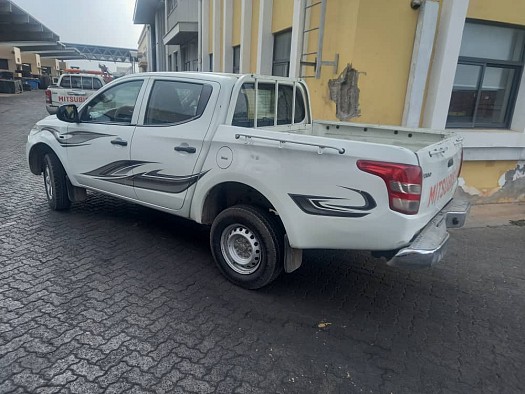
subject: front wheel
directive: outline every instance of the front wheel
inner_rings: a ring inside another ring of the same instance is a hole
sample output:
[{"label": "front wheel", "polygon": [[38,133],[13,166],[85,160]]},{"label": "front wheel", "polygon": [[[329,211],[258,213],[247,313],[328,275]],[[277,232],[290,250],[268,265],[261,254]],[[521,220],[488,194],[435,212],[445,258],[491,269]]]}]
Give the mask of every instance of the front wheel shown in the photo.
[{"label": "front wheel", "polygon": [[238,205],[227,209],[217,216],[212,225],[210,237],[211,250],[219,269],[229,280],[235,284],[248,289],[258,289],[270,283],[282,272],[283,266],[284,235],[276,219],[272,217],[270,213],[256,207],[245,205]]},{"label": "front wheel", "polygon": [[57,156],[53,153],[49,153],[44,156],[43,173],[45,190],[49,206],[54,210],[64,210],[70,207],[70,202],[67,191],[67,180],[65,171]]}]

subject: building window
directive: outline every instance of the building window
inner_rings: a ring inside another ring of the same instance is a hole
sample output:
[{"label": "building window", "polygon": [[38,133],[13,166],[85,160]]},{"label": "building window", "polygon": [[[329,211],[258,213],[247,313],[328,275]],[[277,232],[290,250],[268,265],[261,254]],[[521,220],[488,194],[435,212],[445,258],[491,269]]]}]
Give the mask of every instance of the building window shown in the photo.
[{"label": "building window", "polygon": [[234,46],[233,49],[233,73],[239,73],[240,71],[240,46]]},{"label": "building window", "polygon": [[281,76],[288,77],[289,75],[290,62],[291,40],[292,31],[290,30],[284,32],[275,34],[274,37],[273,60],[272,69],[272,75],[277,76]]},{"label": "building window", "polygon": [[490,24],[483,24],[477,21],[468,21],[465,25],[447,120],[447,127],[476,128],[509,128],[512,114],[515,105],[517,90],[523,69],[524,61],[525,37],[525,30],[514,27]]},{"label": "building window", "polygon": [[0,59],[0,70],[8,70],[9,68],[8,64],[8,60],[6,59]]},{"label": "building window", "polygon": [[210,71],[214,71],[213,68],[213,53],[210,53],[209,56],[209,69]]}]

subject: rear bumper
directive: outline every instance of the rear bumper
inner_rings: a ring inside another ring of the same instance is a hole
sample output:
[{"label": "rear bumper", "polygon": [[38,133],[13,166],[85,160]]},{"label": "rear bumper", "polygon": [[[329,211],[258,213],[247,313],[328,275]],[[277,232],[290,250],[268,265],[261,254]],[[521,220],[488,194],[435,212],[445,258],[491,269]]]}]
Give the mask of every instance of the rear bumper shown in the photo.
[{"label": "rear bumper", "polygon": [[56,114],[58,110],[58,106],[53,106],[48,104],[47,106],[46,104],[46,108],[48,112],[50,115],[54,115]]},{"label": "rear bumper", "polygon": [[452,200],[423,229],[410,244],[397,252],[397,253],[387,264],[391,266],[407,268],[428,267],[437,263],[442,259],[446,252],[449,235],[446,228],[458,228],[463,226],[470,208],[470,203],[463,201]]}]

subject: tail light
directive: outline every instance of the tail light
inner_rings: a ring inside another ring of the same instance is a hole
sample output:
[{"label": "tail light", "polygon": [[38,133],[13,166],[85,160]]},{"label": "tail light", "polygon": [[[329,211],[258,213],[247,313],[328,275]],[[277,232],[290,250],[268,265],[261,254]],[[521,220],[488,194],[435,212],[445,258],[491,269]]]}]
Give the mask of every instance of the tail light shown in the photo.
[{"label": "tail light", "polygon": [[412,165],[396,163],[362,160],[358,160],[357,165],[360,170],[377,176],[383,179],[386,185],[388,193],[390,209],[404,214],[413,215],[418,213],[420,204],[422,185],[422,172],[421,167]]},{"label": "tail light", "polygon": [[51,104],[52,102],[52,97],[51,97],[52,95],[50,90],[48,89],[46,89],[45,92],[46,102],[47,104]]}]

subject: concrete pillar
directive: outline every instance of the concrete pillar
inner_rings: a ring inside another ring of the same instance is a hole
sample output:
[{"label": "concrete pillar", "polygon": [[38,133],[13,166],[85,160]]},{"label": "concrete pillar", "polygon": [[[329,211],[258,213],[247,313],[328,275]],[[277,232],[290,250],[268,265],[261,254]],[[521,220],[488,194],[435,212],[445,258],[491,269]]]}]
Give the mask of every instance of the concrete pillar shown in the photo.
[{"label": "concrete pillar", "polygon": [[233,17],[233,0],[223,0],[223,14],[222,29],[223,33],[222,52],[222,71],[229,73],[233,72],[233,56],[232,39]]},{"label": "concrete pillar", "polygon": [[210,4],[210,0],[201,0],[202,4],[201,9],[201,15],[199,21],[200,30],[199,34],[200,50],[200,61],[201,71],[211,71],[209,65],[209,22]]},{"label": "concrete pillar", "polygon": [[460,48],[463,31],[469,3],[469,0],[443,0],[441,10],[432,66],[429,77],[427,93],[427,97],[424,110],[422,126],[430,128],[441,129],[445,128],[450,101]]},{"label": "concrete pillar", "polygon": [[437,23],[439,15],[439,2],[434,0],[426,0],[419,9],[418,21],[414,43],[411,66],[407,88],[402,125],[409,127],[419,127],[425,91],[427,83],[428,74],[435,36]]},{"label": "concrete pillar", "polygon": [[301,71],[301,63],[303,48],[305,13],[306,0],[294,0],[293,16],[290,58],[290,65],[289,76],[292,78],[299,78]]},{"label": "concrete pillar", "polygon": [[271,75],[272,71],[273,49],[272,20],[273,0],[260,0],[258,39],[257,56],[257,65],[256,70],[257,74]]},{"label": "concrete pillar", "polygon": [[252,0],[242,0],[241,7],[241,24],[240,39],[241,43],[240,54],[240,72],[241,74],[250,72],[251,48],[251,29],[252,7]]},{"label": "concrete pillar", "polygon": [[221,71],[220,53],[221,55],[220,48],[221,43],[220,38],[221,16],[221,0],[213,0],[213,34],[212,38],[213,54],[213,72],[219,72]]}]

